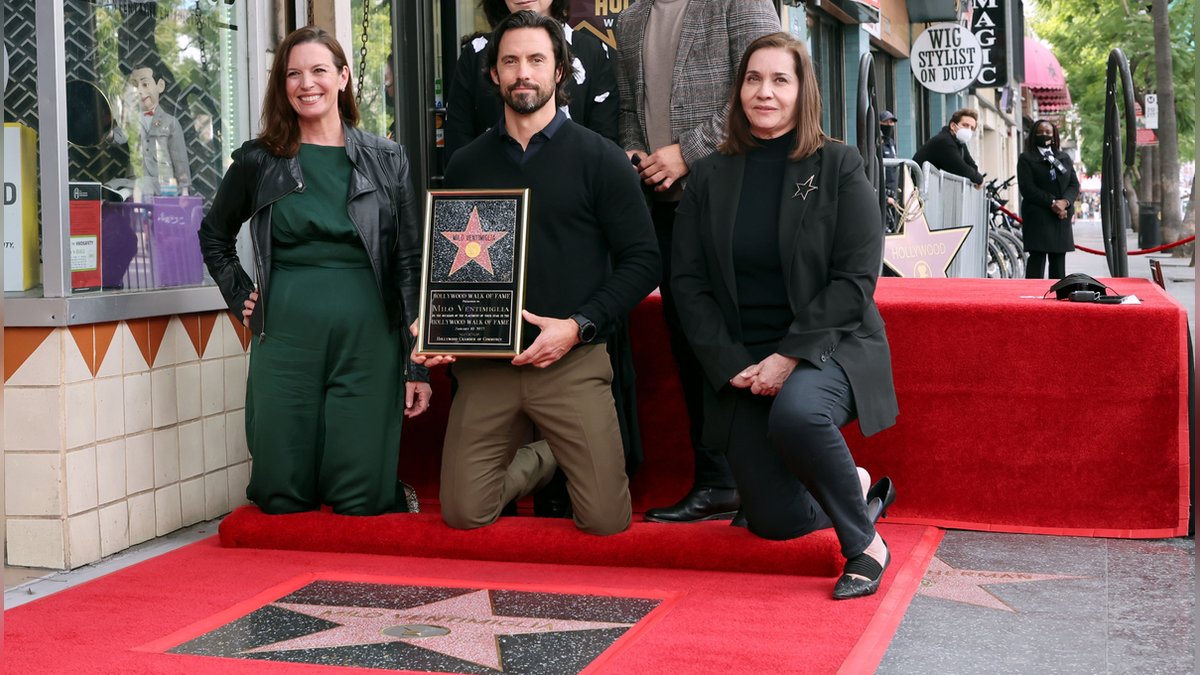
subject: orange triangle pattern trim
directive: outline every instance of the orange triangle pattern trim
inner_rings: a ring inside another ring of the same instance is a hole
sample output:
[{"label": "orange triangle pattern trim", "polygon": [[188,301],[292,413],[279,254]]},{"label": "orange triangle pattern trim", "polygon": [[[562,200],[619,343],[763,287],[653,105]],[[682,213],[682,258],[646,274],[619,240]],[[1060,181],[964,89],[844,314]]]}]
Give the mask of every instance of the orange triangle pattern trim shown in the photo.
[{"label": "orange triangle pattern trim", "polygon": [[153,361],[150,346],[149,319],[142,318],[126,320],[126,324],[145,361],[147,367],[152,367]]},{"label": "orange triangle pattern trim", "polygon": [[152,367],[160,349],[171,318],[169,315],[164,317],[156,317],[147,319],[148,325],[148,331],[150,362]]},{"label": "orange triangle pattern trim", "polygon": [[55,328],[49,327],[13,327],[4,329],[4,381],[7,382],[14,373],[45,340]]},{"label": "orange triangle pattern trim", "polygon": [[[94,346],[95,362],[92,371],[93,377],[97,374],[99,369],[103,364],[117,330],[120,322],[113,321],[94,324]],[[114,358],[121,358],[121,354],[117,354]],[[118,367],[118,371],[122,370]]]},{"label": "orange triangle pattern trim", "polygon": [[86,365],[93,377],[97,374],[98,360],[96,357],[94,345],[95,341],[95,334],[93,325],[84,325],[70,326],[69,330],[80,353]]},{"label": "orange triangle pattern trim", "polygon": [[239,316],[230,311],[226,313],[242,345],[243,351],[247,351],[250,346],[251,338],[249,329],[243,324]]},{"label": "orange triangle pattern trim", "polygon": [[198,314],[180,314],[179,318],[183,327],[189,338],[197,357],[202,356],[202,350],[200,342],[200,322]]},{"label": "orange triangle pattern trim", "polygon": [[211,338],[216,322],[218,316],[218,312],[213,312],[209,313],[203,313],[199,314],[199,331],[198,356],[202,357]]}]

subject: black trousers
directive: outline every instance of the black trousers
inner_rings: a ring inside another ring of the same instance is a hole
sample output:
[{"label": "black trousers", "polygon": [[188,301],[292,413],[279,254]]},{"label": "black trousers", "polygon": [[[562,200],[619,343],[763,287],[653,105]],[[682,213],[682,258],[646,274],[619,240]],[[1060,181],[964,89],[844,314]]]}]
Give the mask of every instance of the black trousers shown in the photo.
[{"label": "black trousers", "polygon": [[1033,279],[1045,278],[1045,271],[1047,260],[1049,264],[1049,279],[1062,279],[1065,275],[1065,252],[1056,252],[1028,251],[1029,256],[1026,266],[1026,278]]},{"label": "black trousers", "polygon": [[791,539],[832,526],[838,537],[844,557],[851,558],[863,552],[875,537],[875,526],[867,517],[866,505],[854,461],[839,428],[857,415],[848,379],[841,367],[832,361],[822,370],[801,361],[774,399],[738,389],[730,435],[728,457],[741,497],[741,507],[749,529],[760,537],[777,540]]},{"label": "black trousers", "polygon": [[669,336],[671,349],[677,365],[689,420],[689,433],[694,452],[694,487],[729,488],[736,487],[728,462],[725,457],[725,448],[715,448],[704,444],[702,440],[703,414],[703,371],[688,342],[680,323],[670,284],[672,238],[677,202],[653,202],[651,211],[662,259],[662,279],[660,283],[664,314]]}]

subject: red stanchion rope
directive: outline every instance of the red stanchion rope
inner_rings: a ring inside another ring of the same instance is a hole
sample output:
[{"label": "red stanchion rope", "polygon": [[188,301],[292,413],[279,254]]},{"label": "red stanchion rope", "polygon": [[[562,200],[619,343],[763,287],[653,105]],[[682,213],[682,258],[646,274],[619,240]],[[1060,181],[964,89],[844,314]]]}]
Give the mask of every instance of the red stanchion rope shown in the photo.
[{"label": "red stanchion rope", "polygon": [[[1133,251],[1129,251],[1127,255],[1139,255],[1157,252],[1165,250],[1189,243],[1195,240],[1195,234],[1184,239],[1171,243],[1152,248]],[[1075,244],[1075,248],[1084,252],[1097,255],[1106,255],[1105,251],[1095,250]]]}]

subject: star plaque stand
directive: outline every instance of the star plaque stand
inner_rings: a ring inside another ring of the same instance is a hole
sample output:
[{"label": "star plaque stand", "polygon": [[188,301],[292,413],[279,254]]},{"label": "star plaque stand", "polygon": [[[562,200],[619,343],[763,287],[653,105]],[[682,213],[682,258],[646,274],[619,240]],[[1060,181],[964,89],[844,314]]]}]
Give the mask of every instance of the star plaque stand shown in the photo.
[{"label": "star plaque stand", "polygon": [[945,278],[947,269],[957,255],[971,230],[971,226],[957,227],[930,231],[925,215],[924,206],[916,189],[910,185],[905,202],[908,207],[904,212],[904,220],[900,233],[885,235],[883,263],[900,277]]},{"label": "star plaque stand", "polygon": [[515,356],[520,352],[522,333],[521,311],[524,303],[526,250],[529,194],[527,190],[439,190],[427,192],[424,228],[424,250],[421,281],[417,353],[463,356]]}]

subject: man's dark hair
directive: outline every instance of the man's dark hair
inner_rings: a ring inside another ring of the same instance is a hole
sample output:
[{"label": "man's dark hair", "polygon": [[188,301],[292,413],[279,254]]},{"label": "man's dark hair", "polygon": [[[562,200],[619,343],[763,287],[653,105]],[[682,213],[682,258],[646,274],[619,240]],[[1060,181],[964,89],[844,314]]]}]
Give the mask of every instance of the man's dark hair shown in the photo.
[{"label": "man's dark hair", "polygon": [[978,122],[979,113],[976,110],[968,108],[964,108],[958,110],[953,113],[950,119],[950,123],[956,124],[960,122],[963,117],[970,117]]},{"label": "man's dark hair", "polygon": [[[489,25],[494,28],[506,17],[510,14],[506,0],[480,0],[479,6],[484,13]],[[570,13],[568,0],[552,0],[548,13],[550,17],[562,23],[568,23]]]},{"label": "man's dark hair", "polygon": [[567,87],[571,77],[572,56],[561,26],[558,22],[547,16],[540,15],[528,10],[524,10],[509,15],[499,22],[488,45],[487,58],[488,73],[497,68],[500,44],[505,33],[511,30],[528,28],[541,29],[547,33],[550,39],[555,60],[556,86],[556,106],[568,105],[570,98]]}]

